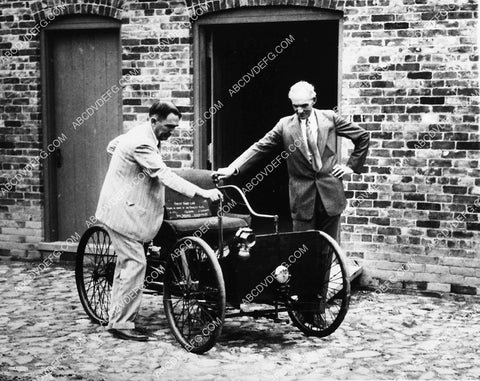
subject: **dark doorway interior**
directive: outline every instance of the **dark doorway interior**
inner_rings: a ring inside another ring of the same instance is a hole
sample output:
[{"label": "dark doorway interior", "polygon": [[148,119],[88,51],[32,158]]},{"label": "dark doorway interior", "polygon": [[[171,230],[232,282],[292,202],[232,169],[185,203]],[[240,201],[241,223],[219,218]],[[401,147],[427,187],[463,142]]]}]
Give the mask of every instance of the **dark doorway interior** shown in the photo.
[{"label": "dark doorway interior", "polygon": [[[225,166],[232,162],[237,156],[271,129],[281,117],[291,115],[293,111],[288,96],[290,86],[300,80],[306,80],[315,86],[317,94],[317,108],[331,109],[337,105],[338,53],[338,20],[325,20],[312,22],[301,22],[223,25],[210,27],[210,50],[212,102],[221,101],[224,105],[214,118],[213,133],[213,167],[217,168]],[[275,213],[281,216],[281,231],[291,230],[291,224],[288,197],[288,177],[286,165],[282,160],[282,165],[276,169],[247,195],[254,208],[263,213]],[[272,60],[268,60],[268,65],[236,94],[228,93],[230,89],[263,58],[271,52],[275,52],[275,47],[290,36],[295,40]],[[249,181],[275,157],[275,152],[239,179],[237,183],[242,186]],[[257,231],[264,230],[265,221],[253,221]],[[279,147],[278,154],[282,151],[283,147]],[[212,138],[207,136],[210,143]]]}]

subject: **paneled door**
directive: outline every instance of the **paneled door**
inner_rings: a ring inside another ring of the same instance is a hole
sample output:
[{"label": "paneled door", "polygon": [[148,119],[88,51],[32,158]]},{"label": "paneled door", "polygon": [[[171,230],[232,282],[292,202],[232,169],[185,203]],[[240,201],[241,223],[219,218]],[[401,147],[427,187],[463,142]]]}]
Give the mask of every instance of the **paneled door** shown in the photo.
[{"label": "paneled door", "polygon": [[64,141],[50,156],[53,181],[50,204],[56,211],[52,218],[50,235],[62,241],[77,233],[81,235],[87,226],[85,221],[94,215],[100,191],[108,166],[108,158],[106,148],[109,141],[121,133],[122,118],[121,107],[121,87],[119,83],[121,76],[121,67],[119,38],[119,29],[93,30],[68,30],[56,31],[51,35],[49,43],[49,90],[51,94],[51,111],[50,136],[54,138],[63,136]]}]

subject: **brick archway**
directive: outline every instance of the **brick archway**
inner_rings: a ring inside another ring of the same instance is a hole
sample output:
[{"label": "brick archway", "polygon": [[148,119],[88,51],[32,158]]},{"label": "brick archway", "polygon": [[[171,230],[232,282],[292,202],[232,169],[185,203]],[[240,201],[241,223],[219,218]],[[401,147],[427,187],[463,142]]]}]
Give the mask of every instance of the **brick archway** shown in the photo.
[{"label": "brick archway", "polygon": [[298,0],[296,1],[288,0],[211,0],[184,0],[191,14],[205,14],[217,11],[246,7],[283,6],[292,6],[301,7],[320,8],[334,10],[343,10],[346,0]]},{"label": "brick archway", "polygon": [[123,0],[96,0],[94,4],[91,0],[65,0],[61,1],[45,0],[35,2],[31,6],[32,12],[36,23],[39,23],[43,20],[52,20],[57,17],[68,15],[94,15],[108,17],[121,20],[123,8],[125,1]]}]

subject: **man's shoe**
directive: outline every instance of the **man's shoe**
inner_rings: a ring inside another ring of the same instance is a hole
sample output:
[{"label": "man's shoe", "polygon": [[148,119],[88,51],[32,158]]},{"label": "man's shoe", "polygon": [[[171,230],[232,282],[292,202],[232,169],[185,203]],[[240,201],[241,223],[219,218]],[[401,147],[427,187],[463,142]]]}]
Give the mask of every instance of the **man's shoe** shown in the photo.
[{"label": "man's shoe", "polygon": [[143,341],[148,341],[149,337],[141,333],[134,329],[110,329],[109,332],[111,332],[115,337],[128,340]]},{"label": "man's shoe", "polygon": [[135,327],[135,330],[137,333],[145,335],[149,337],[153,334],[152,330],[142,327]]}]

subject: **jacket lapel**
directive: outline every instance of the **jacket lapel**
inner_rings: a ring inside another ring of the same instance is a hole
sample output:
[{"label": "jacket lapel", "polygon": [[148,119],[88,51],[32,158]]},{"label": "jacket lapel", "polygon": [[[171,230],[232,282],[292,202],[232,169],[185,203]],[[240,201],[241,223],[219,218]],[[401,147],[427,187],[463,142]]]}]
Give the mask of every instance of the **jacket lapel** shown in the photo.
[{"label": "jacket lapel", "polygon": [[319,110],[315,109],[314,110],[318,129],[317,144],[320,154],[320,156],[323,156],[324,151],[327,139],[328,129],[326,126],[324,119]]},{"label": "jacket lapel", "polygon": [[300,124],[298,117],[297,117],[295,113],[292,118],[290,126],[290,130],[292,131],[292,136],[294,140],[298,140],[302,143],[299,147],[299,149],[306,159],[308,161],[309,161],[309,157],[306,144],[303,137]]}]

